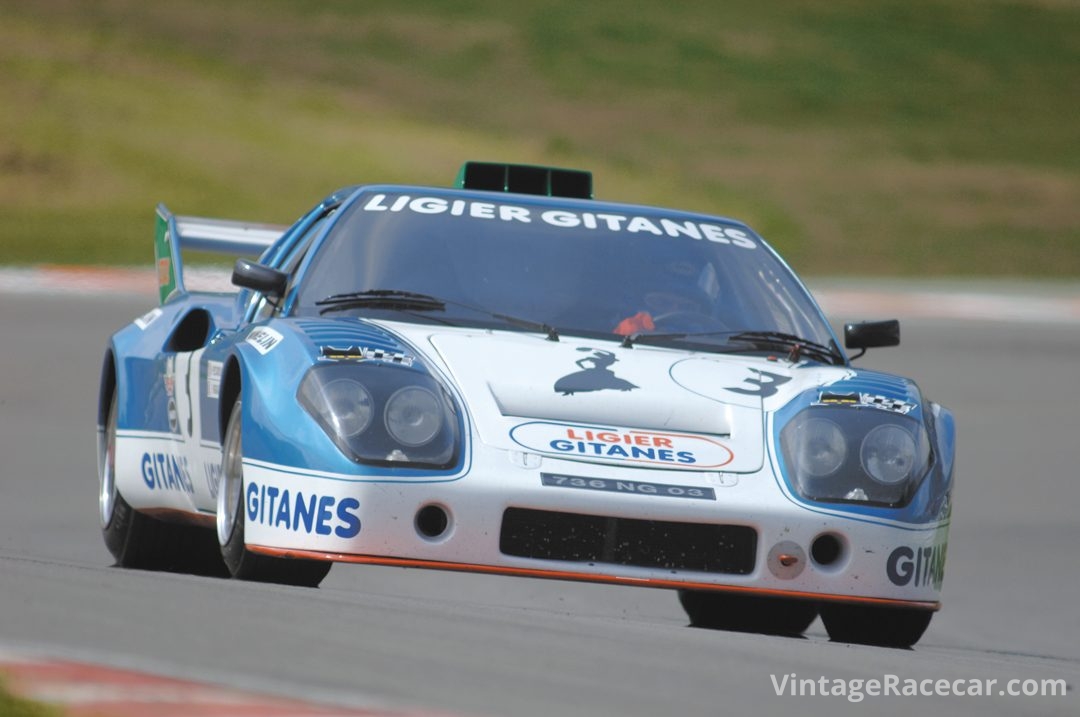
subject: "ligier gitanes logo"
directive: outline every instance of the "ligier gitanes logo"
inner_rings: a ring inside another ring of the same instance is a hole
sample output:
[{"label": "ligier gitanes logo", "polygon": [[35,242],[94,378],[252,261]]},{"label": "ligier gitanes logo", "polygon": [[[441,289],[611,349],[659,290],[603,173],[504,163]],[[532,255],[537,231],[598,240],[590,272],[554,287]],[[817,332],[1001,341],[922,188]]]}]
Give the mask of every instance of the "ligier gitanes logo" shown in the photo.
[{"label": "ligier gitanes logo", "polygon": [[569,424],[539,421],[516,425],[510,432],[511,439],[528,450],[543,454],[580,459],[623,462],[700,470],[718,469],[730,463],[734,458],[732,451],[722,443],[707,436]]},{"label": "ligier gitanes logo", "polygon": [[580,370],[567,375],[557,380],[554,386],[555,392],[567,396],[578,393],[608,390],[629,391],[639,387],[616,376],[610,367],[617,362],[615,354],[609,351],[580,347],[577,351],[592,352],[590,356],[574,361]]}]

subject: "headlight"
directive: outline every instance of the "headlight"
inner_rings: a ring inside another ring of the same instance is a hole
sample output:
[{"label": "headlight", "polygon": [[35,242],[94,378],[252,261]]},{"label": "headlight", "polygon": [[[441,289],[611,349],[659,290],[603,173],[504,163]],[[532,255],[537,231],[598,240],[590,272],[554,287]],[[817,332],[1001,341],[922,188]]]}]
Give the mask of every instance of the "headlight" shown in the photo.
[{"label": "headlight", "polygon": [[351,438],[363,432],[370,424],[375,411],[372,397],[363,384],[349,378],[338,378],[322,384],[323,400],[312,404],[317,406],[318,418],[332,426],[337,434],[347,438]]},{"label": "headlight", "polygon": [[443,469],[451,467],[457,459],[460,436],[458,413],[452,399],[443,387],[429,374],[412,368],[373,363],[343,361],[314,366],[301,382],[297,395],[298,402],[318,423],[343,453],[358,462],[381,465],[428,467]]},{"label": "headlight", "polygon": [[796,415],[780,432],[780,446],[786,478],[795,491],[807,499],[824,502],[855,502],[897,507],[907,503],[928,471],[931,459],[928,436],[922,424],[911,417],[878,409],[843,406],[813,406]]},{"label": "headlight", "polygon": [[847,443],[840,428],[835,422],[822,418],[810,418],[800,423],[793,432],[792,441],[793,449],[797,455],[796,461],[807,474],[815,478],[823,478],[836,472],[842,466],[847,454]]},{"label": "headlight", "polygon": [[388,400],[385,412],[385,424],[390,435],[401,444],[410,447],[421,446],[431,441],[439,432],[443,419],[443,410],[436,395],[424,388],[417,386],[407,386],[396,391]]},{"label": "headlight", "polygon": [[863,469],[873,480],[886,485],[893,485],[908,479],[916,466],[917,454],[916,441],[909,431],[894,424],[885,424],[873,428],[862,441],[860,452],[860,461]]}]

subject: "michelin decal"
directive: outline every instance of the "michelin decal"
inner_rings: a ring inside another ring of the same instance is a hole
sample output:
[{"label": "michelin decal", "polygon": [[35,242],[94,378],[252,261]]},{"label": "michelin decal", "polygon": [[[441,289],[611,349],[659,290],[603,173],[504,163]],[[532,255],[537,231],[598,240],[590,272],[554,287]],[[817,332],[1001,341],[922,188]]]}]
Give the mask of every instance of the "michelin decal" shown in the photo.
[{"label": "michelin decal", "polygon": [[250,332],[246,338],[246,342],[253,346],[260,354],[265,355],[275,348],[283,339],[283,335],[273,329],[266,327],[258,327]]}]

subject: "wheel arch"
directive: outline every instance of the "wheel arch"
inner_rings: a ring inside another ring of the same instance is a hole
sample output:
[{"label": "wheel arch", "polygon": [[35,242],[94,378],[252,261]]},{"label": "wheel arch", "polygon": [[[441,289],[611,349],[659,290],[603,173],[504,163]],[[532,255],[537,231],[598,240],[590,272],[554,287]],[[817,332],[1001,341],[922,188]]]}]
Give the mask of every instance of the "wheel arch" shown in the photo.
[{"label": "wheel arch", "polygon": [[111,401],[118,385],[115,356],[111,347],[106,350],[103,360],[99,388],[97,416],[97,425],[103,428],[106,423]]},{"label": "wheel arch", "polygon": [[218,432],[219,436],[219,441],[223,446],[228,422],[235,403],[241,393],[243,381],[242,376],[243,372],[240,359],[237,355],[233,354],[227,360],[224,367],[219,398]]}]

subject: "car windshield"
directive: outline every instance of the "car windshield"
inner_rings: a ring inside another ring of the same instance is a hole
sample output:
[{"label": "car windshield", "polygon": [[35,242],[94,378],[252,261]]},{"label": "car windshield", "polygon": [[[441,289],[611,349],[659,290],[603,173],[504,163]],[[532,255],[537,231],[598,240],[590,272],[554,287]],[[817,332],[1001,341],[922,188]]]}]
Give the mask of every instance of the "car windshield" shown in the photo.
[{"label": "car windshield", "polygon": [[[653,335],[720,349],[735,332],[775,331],[829,346],[833,337],[809,296],[786,267],[747,226],[719,218],[660,209],[577,200],[514,196],[505,198],[487,193],[386,187],[365,189],[334,225],[306,271],[296,301],[297,314],[343,311],[398,320],[509,328],[503,319],[511,317],[553,327],[560,334],[609,337]],[[439,301],[418,303],[415,293]]]}]

